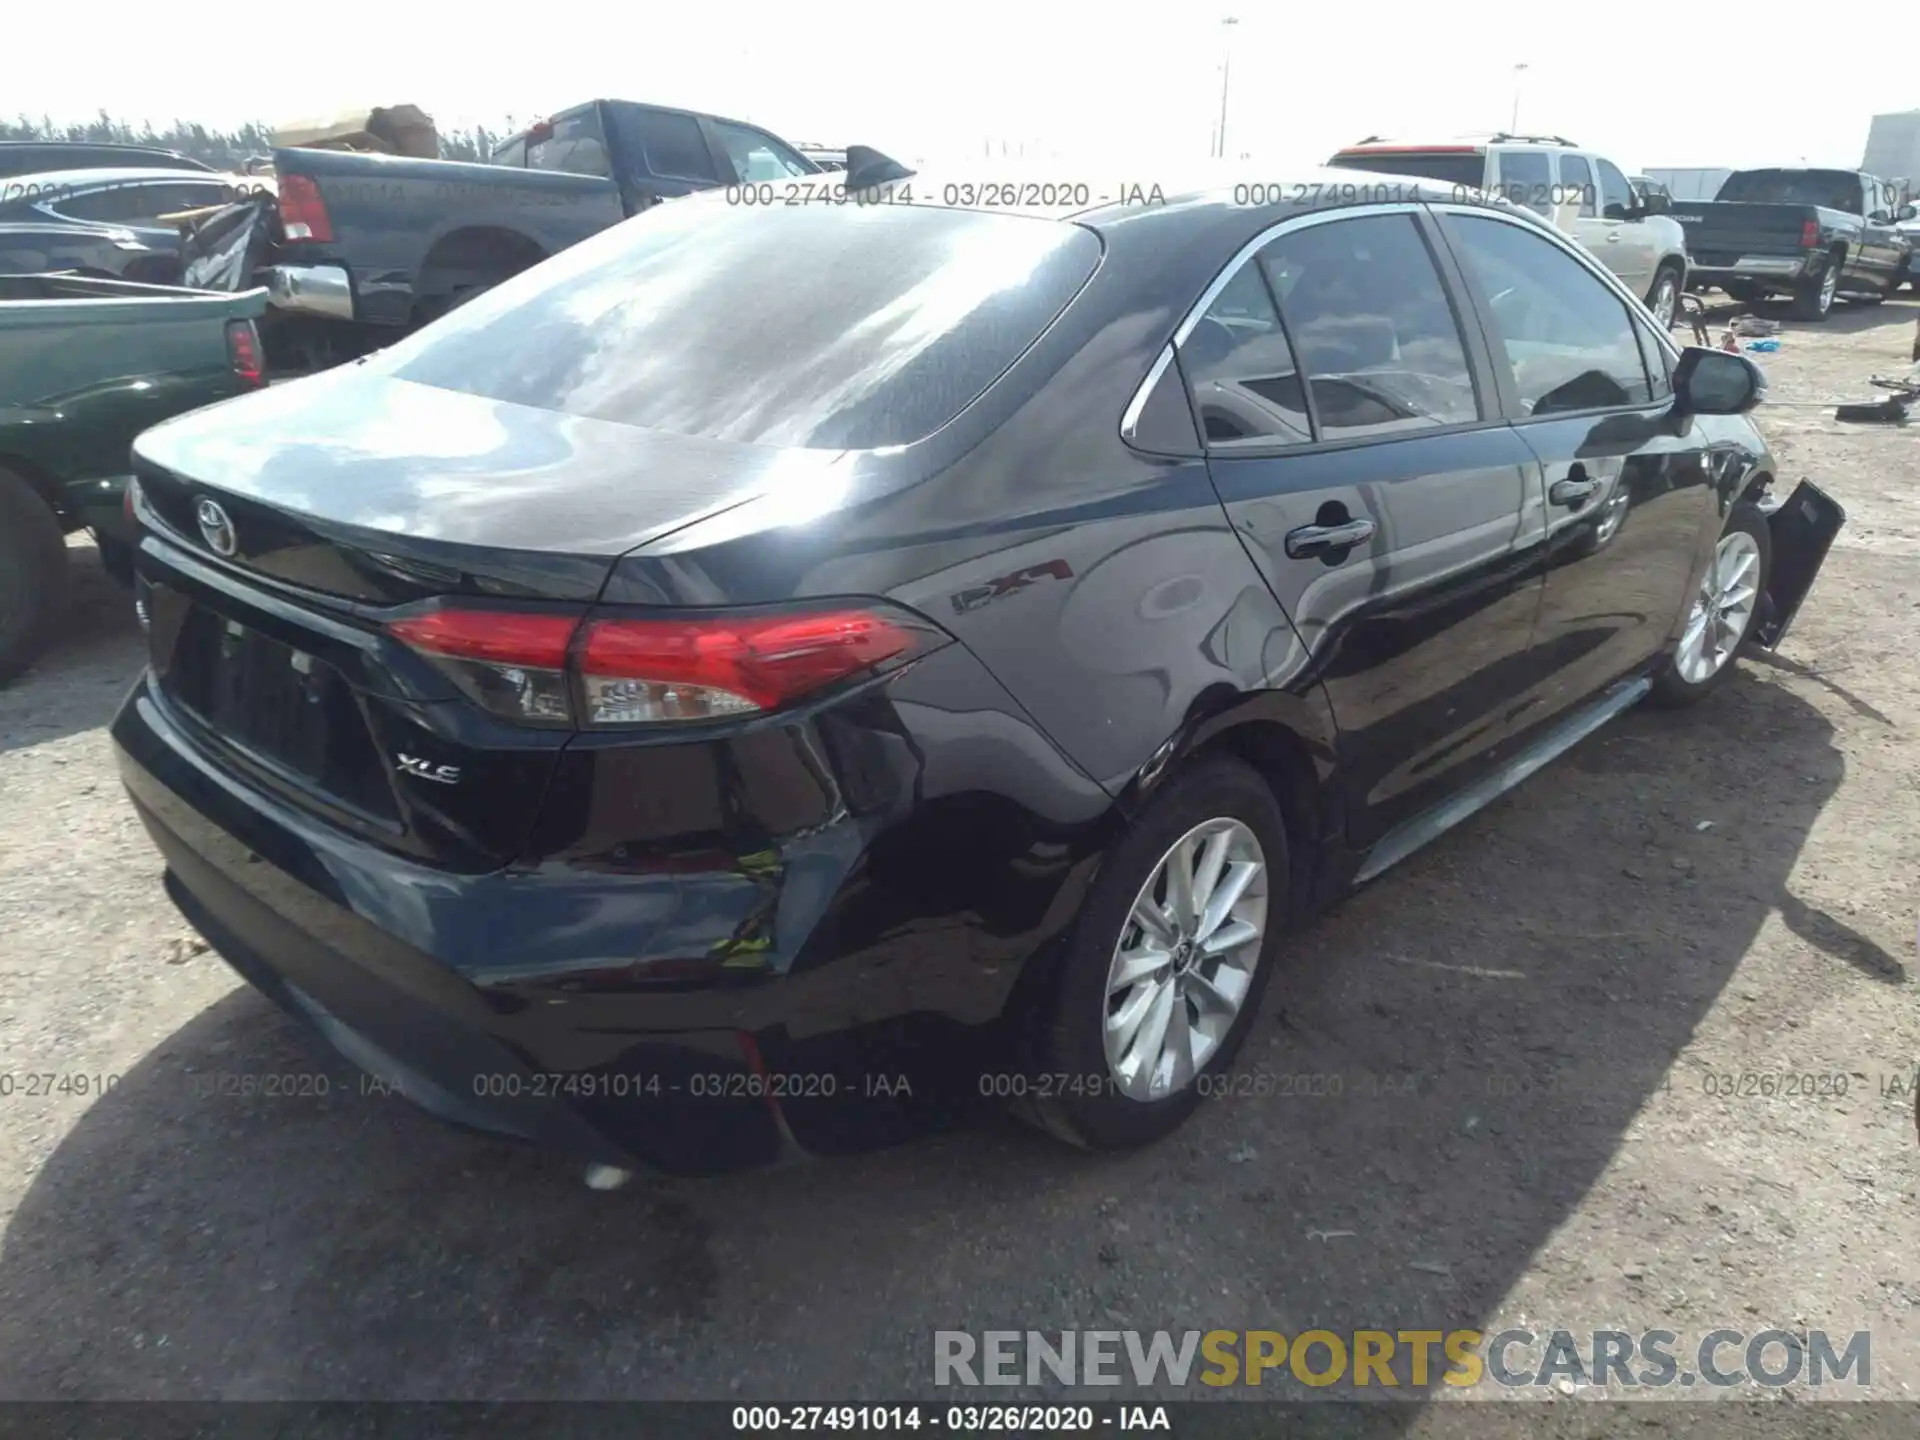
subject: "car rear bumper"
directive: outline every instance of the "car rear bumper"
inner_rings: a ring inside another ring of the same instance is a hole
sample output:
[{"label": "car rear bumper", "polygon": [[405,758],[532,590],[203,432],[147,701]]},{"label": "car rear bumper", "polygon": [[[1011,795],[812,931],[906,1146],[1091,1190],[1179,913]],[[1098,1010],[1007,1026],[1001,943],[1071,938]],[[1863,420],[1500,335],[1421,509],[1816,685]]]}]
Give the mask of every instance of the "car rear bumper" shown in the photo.
[{"label": "car rear bumper", "polygon": [[1706,265],[1695,262],[1689,273],[1689,281],[1706,284],[1716,284],[1731,280],[1769,280],[1792,282],[1816,273],[1824,262],[1824,251],[1809,255],[1779,256],[1742,256],[1732,265]]},{"label": "car rear bumper", "polygon": [[264,274],[272,305],[280,310],[351,322],[355,317],[354,297],[349,273],[344,267],[336,265],[283,265],[270,266]]},{"label": "car rear bumper", "polygon": [[[1089,794],[1084,826],[1040,824],[1061,856],[1036,871],[1021,823],[1001,847],[973,840],[938,800],[940,768],[921,772],[919,791],[937,802],[889,827],[855,814],[779,841],[776,878],[747,866],[674,873],[620,873],[559,861],[469,875],[421,864],[291,807],[223,766],[147,674],[129,696],[111,727],[120,772],[136,810],[166,861],[168,894],[213,947],[242,975],[366,1071],[445,1120],[600,1162],[692,1174],[871,1147],[938,1125],[971,1109],[1028,956],[1069,928],[1077,893],[1091,873],[1093,843],[1060,845],[1061,834],[1098,831],[1106,810]],[[951,646],[901,681],[928,694],[970,684],[977,661]],[[902,850],[943,860],[952,901],[904,897]],[[923,757],[944,748],[932,732],[918,737]],[[911,846],[901,837],[937,825]]]}]

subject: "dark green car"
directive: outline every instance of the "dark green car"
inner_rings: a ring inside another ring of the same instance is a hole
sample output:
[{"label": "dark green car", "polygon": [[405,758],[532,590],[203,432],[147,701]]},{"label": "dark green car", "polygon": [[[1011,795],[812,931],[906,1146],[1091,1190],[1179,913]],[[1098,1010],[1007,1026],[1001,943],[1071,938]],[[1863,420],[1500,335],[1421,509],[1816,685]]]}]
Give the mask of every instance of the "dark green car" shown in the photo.
[{"label": "dark green car", "polygon": [[62,274],[0,276],[0,680],[27,664],[64,599],[67,534],[91,528],[107,568],[123,579],[130,573],[130,537],[122,508],[132,440],[147,427],[187,411],[256,389],[264,383],[256,321],[266,308],[266,291],[224,294]]}]

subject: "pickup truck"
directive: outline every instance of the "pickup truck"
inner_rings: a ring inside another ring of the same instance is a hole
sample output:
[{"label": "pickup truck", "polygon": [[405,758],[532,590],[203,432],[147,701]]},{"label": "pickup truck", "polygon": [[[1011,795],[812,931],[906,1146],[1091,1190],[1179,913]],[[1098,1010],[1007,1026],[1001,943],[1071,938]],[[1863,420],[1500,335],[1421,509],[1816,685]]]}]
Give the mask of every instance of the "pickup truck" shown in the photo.
[{"label": "pickup truck", "polygon": [[[465,163],[307,148],[275,149],[278,202],[263,200],[211,217],[187,239],[183,253],[186,284],[268,286],[276,322],[298,318],[336,327],[317,348],[311,324],[300,337],[309,361],[324,360],[325,342],[356,349],[340,322],[359,332],[357,349],[384,343],[537,262],[665,199],[720,186],[753,186],[819,173],[822,168],[770,132],[720,117],[624,101],[596,100],[571,108],[508,140],[487,163]],[[277,348],[288,330],[278,322],[268,344]]]},{"label": "pickup truck", "polygon": [[1790,296],[1797,319],[1825,320],[1836,298],[1843,294],[1872,303],[1894,292],[1907,280],[1912,245],[1896,226],[1896,200],[1888,183],[1860,171],[1800,168],[1735,170],[1722,184],[1712,202],[1679,201],[1671,214],[1684,228],[1692,264],[1692,288],[1718,287],[1736,300],[1750,301],[1781,294]]},{"label": "pickup truck", "polygon": [[132,441],[145,428],[195,408],[253,390],[264,383],[256,322],[267,307],[265,290],[220,294],[66,274],[0,275],[0,680],[29,662],[44,637],[47,621],[61,609],[66,577],[66,534],[91,528],[107,569],[123,580],[130,576],[130,539],[122,509]]}]

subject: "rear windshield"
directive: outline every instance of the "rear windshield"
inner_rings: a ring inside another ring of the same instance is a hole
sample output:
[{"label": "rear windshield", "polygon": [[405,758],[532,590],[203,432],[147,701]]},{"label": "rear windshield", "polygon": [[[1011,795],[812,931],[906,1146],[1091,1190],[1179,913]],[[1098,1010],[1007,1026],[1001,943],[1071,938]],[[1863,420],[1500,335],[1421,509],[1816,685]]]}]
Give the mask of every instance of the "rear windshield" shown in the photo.
[{"label": "rear windshield", "polygon": [[1749,203],[1773,203],[1825,207],[1855,214],[1861,213],[1863,191],[1859,175],[1847,171],[1764,169],[1735,172],[1726,179],[1715,196],[1715,200]]},{"label": "rear windshield", "polygon": [[1053,321],[1094,271],[1102,248],[1093,232],[1065,222],[894,204],[757,208],[708,197],[663,203],[492,290],[369,363],[401,378],[517,404],[714,439],[785,446],[861,449],[911,443],[939,429],[981,394]]},{"label": "rear windshield", "polygon": [[1430,179],[1447,184],[1478,189],[1484,184],[1485,158],[1479,153],[1341,152],[1329,164],[1341,168]]}]

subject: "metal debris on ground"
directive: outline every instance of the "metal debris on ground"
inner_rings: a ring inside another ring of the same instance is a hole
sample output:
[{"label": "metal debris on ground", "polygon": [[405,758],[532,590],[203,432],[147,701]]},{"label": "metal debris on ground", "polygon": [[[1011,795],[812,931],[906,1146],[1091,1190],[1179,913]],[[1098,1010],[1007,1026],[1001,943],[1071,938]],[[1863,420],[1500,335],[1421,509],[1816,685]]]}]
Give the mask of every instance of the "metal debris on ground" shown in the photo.
[{"label": "metal debris on ground", "polygon": [[1920,396],[1920,378],[1910,374],[1899,379],[1888,379],[1876,376],[1869,381],[1874,387],[1892,392],[1880,401],[1842,404],[1836,407],[1834,415],[1837,420],[1870,423],[1906,424],[1909,420],[1911,407]]},{"label": "metal debris on ground", "polygon": [[1744,337],[1755,338],[1776,336],[1781,333],[1781,327],[1778,321],[1747,314],[1735,316],[1730,323],[1734,334]]}]

